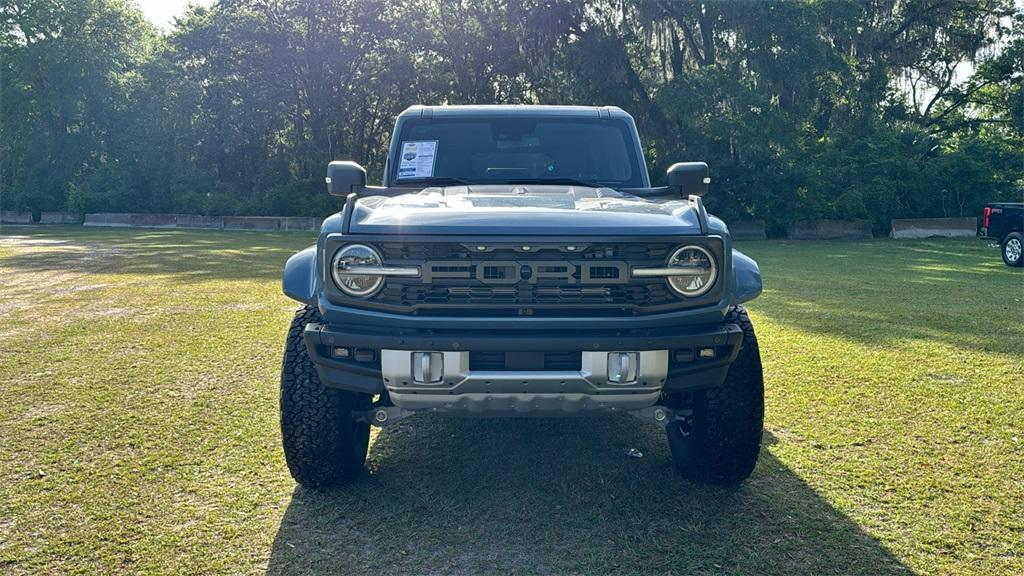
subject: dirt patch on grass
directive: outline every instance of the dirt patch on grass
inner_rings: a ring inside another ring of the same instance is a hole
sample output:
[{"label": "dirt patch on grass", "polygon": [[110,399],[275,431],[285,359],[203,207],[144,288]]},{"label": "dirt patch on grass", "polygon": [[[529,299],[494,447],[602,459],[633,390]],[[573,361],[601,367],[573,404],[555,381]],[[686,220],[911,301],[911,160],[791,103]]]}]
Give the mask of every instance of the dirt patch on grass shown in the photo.
[{"label": "dirt patch on grass", "polygon": [[27,236],[7,236],[0,239],[0,269],[20,273],[13,278],[15,282],[33,273],[50,272],[63,272],[77,274],[97,272],[115,265],[118,259],[126,254],[127,250],[98,242],[86,241],[71,242],[66,240],[46,239]]},{"label": "dirt patch on grass", "polygon": [[0,247],[11,246],[44,246],[65,245],[71,243],[67,240],[34,237],[30,236],[23,236],[13,235],[4,238],[0,238]]},{"label": "dirt patch on grass", "polygon": [[54,415],[62,411],[65,407],[59,404],[49,404],[44,403],[31,406],[21,414],[21,421],[29,421],[39,419],[44,419]]},{"label": "dirt patch on grass", "polygon": [[[109,287],[107,283],[97,283],[92,276],[115,268],[120,265],[128,251],[102,243],[85,241],[73,242],[66,240],[39,238],[31,236],[8,236],[0,238],[0,319],[12,320],[14,316],[62,298]],[[104,316],[110,308],[92,301],[88,307],[50,306],[48,314],[49,319],[58,319],[64,314],[72,313],[79,317]],[[23,329],[0,332],[0,339],[24,333]]]}]

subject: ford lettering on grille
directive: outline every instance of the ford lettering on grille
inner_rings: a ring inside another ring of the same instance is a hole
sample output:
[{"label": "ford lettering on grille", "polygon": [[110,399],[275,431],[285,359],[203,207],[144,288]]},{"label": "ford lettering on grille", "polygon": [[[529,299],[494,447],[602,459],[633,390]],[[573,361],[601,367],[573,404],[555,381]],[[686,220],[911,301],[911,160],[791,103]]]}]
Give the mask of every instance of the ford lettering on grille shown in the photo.
[{"label": "ford lettering on grille", "polygon": [[628,282],[628,263],[619,261],[557,261],[549,260],[522,262],[515,260],[485,260],[474,261],[458,260],[431,262],[423,265],[421,275],[423,284],[430,284],[437,280],[475,280],[488,285],[513,285],[521,283],[535,284],[540,283],[554,283],[568,285],[598,285],[624,284]]}]

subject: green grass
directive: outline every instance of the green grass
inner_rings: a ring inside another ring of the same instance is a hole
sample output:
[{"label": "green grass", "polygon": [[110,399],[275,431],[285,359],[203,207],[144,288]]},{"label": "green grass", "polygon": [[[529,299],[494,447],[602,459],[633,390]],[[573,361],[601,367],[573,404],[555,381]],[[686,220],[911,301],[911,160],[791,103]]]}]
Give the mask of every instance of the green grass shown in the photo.
[{"label": "green grass", "polygon": [[[763,455],[752,479],[734,490],[687,484],[673,472],[662,431],[629,417],[559,420],[475,420],[417,416],[374,435],[367,476],[347,489],[320,493],[296,488],[282,463],[277,420],[277,375],[285,330],[295,306],[279,293],[279,271],[288,254],[312,242],[312,235],[6,227],[0,238],[0,573],[420,573],[871,574],[1024,574],[1024,305],[1024,274],[1003,266],[996,251],[975,240],[838,243],[751,242],[740,246],[761,263],[766,291],[750,305],[765,363],[767,406]],[[643,451],[641,460],[623,455],[630,446]]]}]

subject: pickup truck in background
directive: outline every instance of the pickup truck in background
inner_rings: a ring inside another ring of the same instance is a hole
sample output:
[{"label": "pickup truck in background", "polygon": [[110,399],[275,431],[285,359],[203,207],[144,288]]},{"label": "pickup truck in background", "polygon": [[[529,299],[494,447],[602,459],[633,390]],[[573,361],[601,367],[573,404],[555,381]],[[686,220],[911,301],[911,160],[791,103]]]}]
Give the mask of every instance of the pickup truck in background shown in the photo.
[{"label": "pickup truck in background", "polygon": [[998,241],[1004,263],[1009,266],[1023,266],[1024,262],[1021,257],[1024,244],[1024,237],[1021,232],[1024,227],[1024,203],[990,203],[984,208],[977,234],[978,238],[993,239]]}]

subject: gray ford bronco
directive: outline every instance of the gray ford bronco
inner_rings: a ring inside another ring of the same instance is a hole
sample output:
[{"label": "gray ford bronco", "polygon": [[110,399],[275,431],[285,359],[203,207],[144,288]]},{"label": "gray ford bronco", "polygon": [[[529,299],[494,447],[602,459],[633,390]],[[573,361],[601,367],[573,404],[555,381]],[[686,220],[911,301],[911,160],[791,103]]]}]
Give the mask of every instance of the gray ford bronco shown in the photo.
[{"label": "gray ford bronco", "polygon": [[323,487],[350,481],[363,471],[371,425],[387,426],[418,411],[478,416],[562,416],[624,412],[665,428],[672,457],[683,476],[703,482],[736,483],[748,477],[756,464],[762,431],[763,383],[757,340],[743,303],[760,295],[761,281],[758,264],[733,248],[727,225],[706,213],[701,198],[710,181],[706,163],[678,163],[667,169],[667,186],[652,189],[633,117],[616,107],[510,106],[416,106],[398,116],[381,186],[367,186],[365,169],[352,162],[330,162],[327,171],[327,192],[345,198],[344,208],[324,221],[317,243],[291,257],[284,266],[283,293],[303,304],[288,331],[281,380],[281,424],[285,457],[292,476],[304,486]]}]

